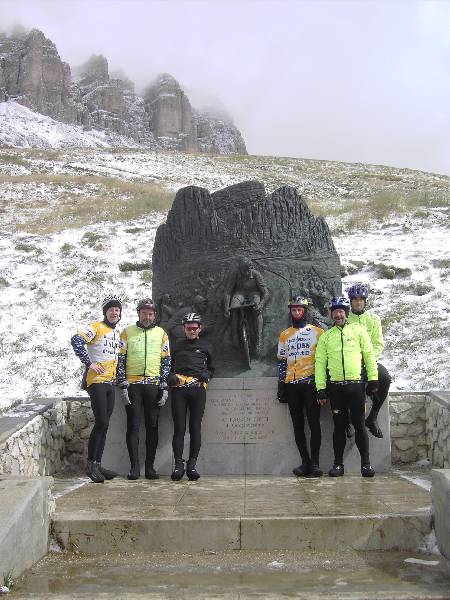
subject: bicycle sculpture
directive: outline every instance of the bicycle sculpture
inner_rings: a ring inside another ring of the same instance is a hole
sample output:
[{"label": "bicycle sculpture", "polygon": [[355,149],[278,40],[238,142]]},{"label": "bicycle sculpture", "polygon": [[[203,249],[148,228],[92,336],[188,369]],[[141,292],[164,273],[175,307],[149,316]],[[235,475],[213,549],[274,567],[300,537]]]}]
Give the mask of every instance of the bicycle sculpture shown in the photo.
[{"label": "bicycle sculpture", "polygon": [[237,268],[231,273],[226,290],[224,301],[225,309],[225,317],[230,319],[232,345],[236,348],[242,348],[247,367],[251,369],[251,358],[259,356],[263,325],[262,311],[269,298],[268,289],[261,274],[253,268],[250,260],[239,256]]}]

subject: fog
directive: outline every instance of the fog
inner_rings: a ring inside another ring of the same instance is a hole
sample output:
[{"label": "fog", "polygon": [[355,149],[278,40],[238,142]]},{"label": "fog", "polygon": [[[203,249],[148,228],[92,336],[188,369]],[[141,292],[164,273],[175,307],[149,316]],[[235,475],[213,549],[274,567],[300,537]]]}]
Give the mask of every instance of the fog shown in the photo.
[{"label": "fog", "polygon": [[59,0],[55,1],[2,0],[0,7],[0,29],[12,28],[19,23],[28,28],[37,27],[56,44],[61,58],[73,66],[83,63],[93,53],[107,56],[110,71],[121,69],[135,82],[138,92],[160,72],[168,72],[176,77],[196,107],[213,104],[225,107],[242,133],[250,153],[385,164],[450,174],[450,2],[366,1],[207,1]]}]

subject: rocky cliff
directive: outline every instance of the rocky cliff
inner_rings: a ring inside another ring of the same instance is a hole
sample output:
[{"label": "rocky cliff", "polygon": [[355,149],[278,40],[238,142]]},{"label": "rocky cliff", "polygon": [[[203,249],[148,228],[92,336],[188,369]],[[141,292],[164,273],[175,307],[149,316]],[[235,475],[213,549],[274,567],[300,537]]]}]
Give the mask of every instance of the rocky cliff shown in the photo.
[{"label": "rocky cliff", "polygon": [[176,80],[169,74],[161,74],[145,89],[144,98],[135,93],[131,82],[125,77],[110,77],[107,59],[101,55],[94,55],[83,65],[74,69],[72,74],[69,65],[61,60],[56,47],[41,31],[34,29],[30,32],[8,37],[0,34],[0,102],[14,100],[37,112],[63,122],[81,125],[86,129],[103,130],[125,136],[146,147],[154,148],[221,153],[247,154],[242,136],[231,120],[212,113],[193,110],[188,97]]}]

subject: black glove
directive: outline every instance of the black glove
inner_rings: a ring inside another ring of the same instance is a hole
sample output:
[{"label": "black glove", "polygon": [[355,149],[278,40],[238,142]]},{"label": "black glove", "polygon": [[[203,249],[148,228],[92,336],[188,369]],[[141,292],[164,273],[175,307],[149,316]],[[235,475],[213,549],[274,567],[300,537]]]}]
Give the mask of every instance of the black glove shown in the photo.
[{"label": "black glove", "polygon": [[200,373],[198,377],[198,380],[202,382],[208,383],[210,378],[210,375],[208,371],[204,371]]},{"label": "black glove", "polygon": [[287,399],[285,395],[285,383],[283,382],[278,382],[277,400],[281,403],[287,403]]},{"label": "black glove", "polygon": [[317,401],[325,400],[326,402],[328,399],[328,394],[326,390],[321,390],[317,392]]},{"label": "black glove", "polygon": [[378,391],[378,381],[376,380],[372,380],[367,383],[366,390],[367,395],[369,395],[371,396],[377,393]]},{"label": "black glove", "polygon": [[118,384],[119,394],[119,396],[124,405],[124,406],[128,406],[132,404],[129,398],[128,391],[129,385],[128,381],[124,380]]},{"label": "black glove", "polygon": [[179,379],[175,373],[170,373],[167,379],[167,383],[170,387],[173,386],[177,385],[179,383]]}]

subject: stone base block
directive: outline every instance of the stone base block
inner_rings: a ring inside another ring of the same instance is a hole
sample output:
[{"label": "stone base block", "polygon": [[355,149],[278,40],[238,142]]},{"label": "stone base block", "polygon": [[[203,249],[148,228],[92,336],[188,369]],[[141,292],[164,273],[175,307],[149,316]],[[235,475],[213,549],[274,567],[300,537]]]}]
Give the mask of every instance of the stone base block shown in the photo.
[{"label": "stone base block", "polygon": [[24,570],[30,567],[48,552],[50,519],[49,490],[54,479],[50,477],[45,477],[30,479],[24,477],[6,476],[0,476],[0,577],[11,572],[14,578],[18,577]]},{"label": "stone base block", "polygon": [[436,536],[441,553],[450,560],[450,469],[434,469],[432,472],[432,491],[431,489],[434,520],[434,525]]},{"label": "stone base block", "polygon": [[[300,461],[287,404],[280,404],[276,399],[277,379],[269,377],[213,379],[207,391],[206,408],[202,426],[202,446],[198,462],[198,470],[204,475],[289,475]],[[124,407],[118,399],[111,420],[104,455],[104,464],[124,475],[129,471],[129,462],[125,439],[126,431],[126,416]],[[388,400],[380,411],[378,421],[384,434],[382,439],[374,438],[369,432],[371,462],[377,472],[387,472],[391,466],[389,412]],[[156,465],[160,473],[168,475],[173,469],[172,444],[173,427],[169,400],[160,415],[159,438]],[[333,425],[330,407],[326,405],[321,409],[322,443],[320,456],[321,467],[326,471],[333,465],[332,435]],[[360,458],[353,438],[347,441],[344,458],[346,472],[360,472]],[[145,461],[145,431],[142,424],[140,434],[140,451],[142,466]],[[187,426],[184,457],[189,456],[189,435]],[[309,439],[309,430],[306,424],[307,439]]]}]

